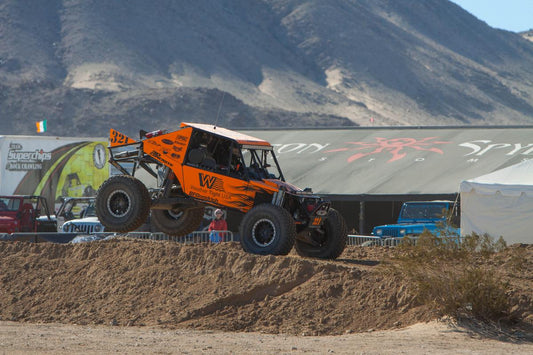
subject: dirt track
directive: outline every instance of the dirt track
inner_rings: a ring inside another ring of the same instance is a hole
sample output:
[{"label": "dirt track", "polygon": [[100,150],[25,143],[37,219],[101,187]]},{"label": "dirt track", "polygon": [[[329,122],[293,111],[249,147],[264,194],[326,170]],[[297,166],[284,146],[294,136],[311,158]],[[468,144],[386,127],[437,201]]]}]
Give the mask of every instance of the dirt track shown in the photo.
[{"label": "dirt track", "polygon": [[[237,243],[188,245],[164,242],[125,240],[69,245],[0,242],[1,261],[0,320],[35,323],[58,323],[90,326],[96,332],[108,329],[134,338],[145,332],[152,334],[154,326],[166,333],[183,332],[188,329],[231,332],[255,332],[281,334],[284,339],[294,335],[303,336],[343,335],[353,333],[402,328],[434,319],[436,314],[430,309],[416,302],[412,285],[386,272],[380,263],[390,251],[385,248],[371,248],[349,247],[337,262],[306,259],[293,255],[283,257],[250,255],[243,252]],[[523,275],[510,275],[514,296],[525,300],[522,312],[531,321],[532,280],[526,269]],[[526,256],[532,266],[533,248],[528,246]],[[241,338],[240,333],[219,336],[225,339]],[[256,350],[252,340],[242,340]],[[18,325],[7,322],[2,327]],[[264,335],[269,340],[273,335]]]},{"label": "dirt track", "polygon": [[184,329],[172,330],[155,327],[82,326],[58,324],[29,324],[10,322],[0,322],[0,353],[13,354],[70,354],[74,353],[93,354],[118,353],[127,354],[176,354],[302,354],[415,354],[533,354],[533,343],[503,341],[489,337],[484,337],[469,331],[433,321],[400,329],[333,336],[307,336],[277,335],[253,332],[229,332],[188,330]]}]

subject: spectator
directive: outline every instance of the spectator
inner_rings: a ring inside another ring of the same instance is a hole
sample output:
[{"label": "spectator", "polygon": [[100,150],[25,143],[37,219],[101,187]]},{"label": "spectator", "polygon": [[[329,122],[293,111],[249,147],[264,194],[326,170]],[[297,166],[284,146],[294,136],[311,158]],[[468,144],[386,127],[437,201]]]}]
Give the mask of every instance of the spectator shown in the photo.
[{"label": "spectator", "polygon": [[224,231],[227,231],[227,224],[223,217],[223,211],[217,208],[214,213],[215,217],[208,227],[208,231],[210,231],[210,241],[216,243],[224,241]]}]

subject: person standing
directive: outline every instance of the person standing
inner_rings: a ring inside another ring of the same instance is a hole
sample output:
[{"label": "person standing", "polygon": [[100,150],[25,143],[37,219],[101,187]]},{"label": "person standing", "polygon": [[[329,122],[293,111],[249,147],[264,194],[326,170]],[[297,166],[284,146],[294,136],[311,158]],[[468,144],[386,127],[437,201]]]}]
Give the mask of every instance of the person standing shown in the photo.
[{"label": "person standing", "polygon": [[225,233],[223,232],[227,231],[227,223],[223,217],[223,211],[220,209],[216,209],[214,213],[215,217],[208,227],[208,231],[210,232],[210,241],[216,243],[224,241],[224,237]]}]

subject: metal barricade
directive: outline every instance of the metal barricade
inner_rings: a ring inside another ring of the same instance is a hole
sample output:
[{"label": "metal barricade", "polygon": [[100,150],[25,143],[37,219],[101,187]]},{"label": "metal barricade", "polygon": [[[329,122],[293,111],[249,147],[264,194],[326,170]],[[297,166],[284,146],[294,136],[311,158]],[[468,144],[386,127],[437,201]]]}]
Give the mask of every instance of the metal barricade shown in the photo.
[{"label": "metal barricade", "polygon": [[410,237],[406,239],[405,237],[389,237],[391,238],[386,238],[382,239],[382,246],[397,246],[403,243],[407,243],[411,245],[415,245],[418,238],[414,237]]},{"label": "metal barricade", "polygon": [[[124,233],[102,232],[88,234],[86,233],[67,233],[49,232],[0,234],[0,240],[9,241],[52,242],[56,243],[83,242],[88,242],[98,240],[102,240],[117,237],[121,237],[162,241],[171,241],[185,244],[202,243],[215,243],[239,241],[239,238],[230,231],[196,231],[184,236],[170,236],[164,233],[144,232],[132,232]],[[397,246],[401,244],[417,245],[418,237],[395,237],[383,238],[375,236],[353,235],[347,235],[347,245],[358,246]],[[447,243],[460,246],[463,240],[462,236],[448,236],[446,237],[439,237],[442,243]]]},{"label": "metal barricade", "polygon": [[353,235],[348,235],[347,244],[348,245],[380,245],[381,241],[381,238],[376,236]]},{"label": "metal barricade", "polygon": [[184,236],[172,236],[162,233],[140,232],[130,232],[122,235],[130,238],[169,241],[172,241],[186,244],[201,243],[215,243],[236,241],[233,232],[229,231],[196,231]]},{"label": "metal barricade", "polygon": [[201,243],[216,243],[237,241],[232,231],[196,231],[184,236],[170,236],[163,233],[141,232],[117,233],[112,232],[84,233],[37,232],[21,233],[11,233],[13,234],[4,233],[0,234],[0,240],[7,241],[46,242],[61,243],[73,243],[88,242],[107,239],[117,237],[163,241],[172,241],[186,244]]},{"label": "metal barricade", "polygon": [[158,240],[170,240],[171,237],[163,233],[149,232],[126,232],[128,233],[121,234],[117,234],[117,236],[122,237],[132,238],[135,239]]},{"label": "metal barricade", "polygon": [[[419,239],[417,236],[395,237],[389,237],[385,238],[374,236],[348,235],[348,245],[373,246],[386,246],[395,247],[401,245],[416,245]],[[439,237],[438,240],[442,243],[448,243],[458,245],[462,244],[463,238],[459,236],[446,236],[444,237]]]}]

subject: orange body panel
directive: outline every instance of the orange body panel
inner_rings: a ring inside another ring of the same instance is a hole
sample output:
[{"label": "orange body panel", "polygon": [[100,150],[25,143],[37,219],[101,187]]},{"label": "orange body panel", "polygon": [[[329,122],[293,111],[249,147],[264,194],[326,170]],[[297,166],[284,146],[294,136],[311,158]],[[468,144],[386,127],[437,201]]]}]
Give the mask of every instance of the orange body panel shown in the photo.
[{"label": "orange body panel", "polygon": [[255,197],[258,192],[270,195],[274,194],[277,190],[276,185],[258,181],[248,181],[213,172],[208,171],[191,166],[183,165],[183,180],[185,184],[181,185],[185,193],[195,199],[219,206],[224,206],[246,212],[254,206]]},{"label": "orange body panel", "polygon": [[153,157],[172,170],[181,182],[183,176],[181,167],[183,163],[192,131],[192,128],[186,128],[180,130],[150,138],[143,141],[143,148],[146,153]]}]

